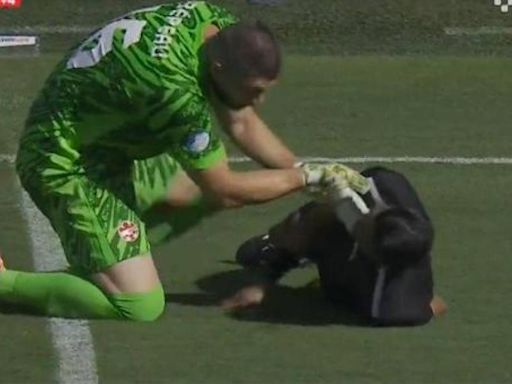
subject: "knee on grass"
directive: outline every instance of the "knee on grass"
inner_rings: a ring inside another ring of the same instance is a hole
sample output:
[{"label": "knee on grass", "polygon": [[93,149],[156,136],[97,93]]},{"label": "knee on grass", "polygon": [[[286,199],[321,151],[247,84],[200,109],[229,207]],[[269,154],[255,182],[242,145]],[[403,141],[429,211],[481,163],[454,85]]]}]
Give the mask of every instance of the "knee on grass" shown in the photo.
[{"label": "knee on grass", "polygon": [[159,286],[158,288],[150,292],[144,293],[128,293],[111,295],[110,300],[119,312],[121,319],[126,320],[140,322],[151,322],[156,320],[163,314],[165,306],[165,296],[162,286]]}]

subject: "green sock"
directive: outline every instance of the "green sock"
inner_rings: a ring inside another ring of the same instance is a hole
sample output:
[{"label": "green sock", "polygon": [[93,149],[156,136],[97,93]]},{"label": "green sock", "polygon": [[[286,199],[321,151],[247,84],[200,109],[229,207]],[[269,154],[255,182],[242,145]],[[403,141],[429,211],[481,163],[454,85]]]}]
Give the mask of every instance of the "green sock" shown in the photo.
[{"label": "green sock", "polygon": [[88,280],[72,274],[63,272],[43,273],[31,273],[8,270],[0,273],[0,310],[3,303],[10,303],[22,307],[26,312],[54,317],[92,319],[115,319],[150,322],[155,320],[163,313],[165,305],[165,296],[163,288],[160,284],[152,291],[139,293],[125,293],[105,295],[102,290]]},{"label": "green sock", "polygon": [[0,303],[5,302],[19,305],[31,312],[54,317],[77,318],[84,318],[119,319],[126,318],[97,286],[87,280],[72,274],[63,272],[41,273],[28,273],[8,270],[0,273]]}]

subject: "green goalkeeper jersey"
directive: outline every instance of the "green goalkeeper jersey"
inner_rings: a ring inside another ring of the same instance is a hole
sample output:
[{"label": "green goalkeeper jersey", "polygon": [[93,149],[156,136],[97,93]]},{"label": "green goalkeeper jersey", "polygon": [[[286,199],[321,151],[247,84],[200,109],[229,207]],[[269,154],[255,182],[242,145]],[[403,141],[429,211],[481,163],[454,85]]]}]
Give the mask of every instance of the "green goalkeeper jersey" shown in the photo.
[{"label": "green goalkeeper jersey", "polygon": [[22,139],[17,163],[20,174],[53,168],[52,176],[61,172],[68,173],[79,165],[83,169],[84,157],[102,162],[108,161],[144,159],[167,152],[184,167],[190,169],[204,169],[225,156],[223,144],[212,131],[212,123],[208,104],[201,48],[207,26],[214,25],[221,29],[237,22],[235,17],[225,10],[202,1],[190,1],[179,4],[166,4],[136,11],[120,17],[94,33],[66,56],[49,78],[31,109]]}]

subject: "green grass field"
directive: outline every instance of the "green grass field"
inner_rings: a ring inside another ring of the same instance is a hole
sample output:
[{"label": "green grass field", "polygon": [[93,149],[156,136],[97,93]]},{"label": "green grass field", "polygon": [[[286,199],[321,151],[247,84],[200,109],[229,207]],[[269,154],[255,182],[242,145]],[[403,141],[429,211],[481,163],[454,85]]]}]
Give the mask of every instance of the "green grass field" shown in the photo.
[{"label": "green grass field", "polygon": [[[415,184],[432,215],[437,231],[434,258],[436,290],[449,302],[449,315],[424,327],[403,329],[375,329],[358,326],[323,300],[318,291],[302,288],[315,274],[315,270],[301,270],[287,277],[263,306],[235,317],[220,311],[218,300],[239,287],[244,278],[230,262],[239,242],[259,232],[302,202],[298,196],[272,204],[219,214],[176,241],[154,250],[168,298],[166,314],[155,324],[135,324],[105,321],[90,321],[99,383],[283,383],[512,383],[512,338],[510,294],[512,290],[512,227],[510,223],[512,178],[511,165],[486,165],[395,164],[391,166],[406,173]],[[511,59],[492,57],[416,57],[360,56],[340,58],[292,55],[287,58],[284,77],[261,112],[271,126],[302,156],[425,156],[510,157],[512,81]],[[47,319],[1,314],[0,383],[55,383],[60,359],[54,347]],[[18,137],[31,101],[60,54],[47,54],[37,58],[1,59],[0,102],[0,155],[15,153]],[[19,187],[11,164],[0,161],[0,245],[10,268],[33,269],[27,219],[22,217]]]}]

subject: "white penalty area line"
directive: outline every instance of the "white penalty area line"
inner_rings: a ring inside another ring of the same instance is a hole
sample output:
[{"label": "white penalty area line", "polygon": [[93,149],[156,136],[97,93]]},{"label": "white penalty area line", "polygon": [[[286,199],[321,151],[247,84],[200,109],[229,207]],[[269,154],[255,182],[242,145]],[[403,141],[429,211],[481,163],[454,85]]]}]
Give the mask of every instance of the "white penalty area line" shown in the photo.
[{"label": "white penalty area line", "polygon": [[[6,27],[5,30],[0,28],[0,32],[5,32],[18,34],[22,33],[37,34],[56,34],[89,33],[94,31],[99,28],[99,26],[91,25],[45,25],[39,25]],[[512,34],[512,27],[500,26],[490,26],[468,27],[449,26],[442,29],[446,35],[456,36],[459,35],[495,35]]]},{"label": "white penalty area line", "polygon": [[[78,34],[91,33],[99,28],[101,26],[87,25],[32,25],[30,26],[17,26],[2,28],[0,28],[0,33],[17,34]],[[500,26],[459,27],[452,26],[442,28],[444,33],[449,36],[469,36],[492,35],[508,35],[512,34],[512,27]]]},{"label": "white penalty area line", "polygon": [[[512,157],[483,157],[479,158],[475,157],[420,157],[410,156],[388,157],[372,157],[368,156],[354,157],[307,157],[300,157],[299,160],[306,162],[328,163],[332,162],[349,163],[361,164],[370,163],[407,163],[430,164],[468,165],[474,165],[478,164],[489,165],[512,165]],[[244,163],[252,161],[246,157],[231,157],[229,162],[238,163]]]},{"label": "white penalty area line", "polygon": [[494,35],[512,35],[512,27],[490,26],[482,26],[480,27],[448,27],[444,28],[444,33],[449,36],[471,36]]},{"label": "white penalty area line", "polygon": [[[94,352],[93,341],[87,321],[83,320],[74,320],[51,318],[49,324],[52,340],[58,359],[58,365],[57,380],[59,384],[99,384],[96,366],[96,357]],[[26,192],[22,190],[21,195],[22,214],[27,223],[34,265],[37,271],[52,271],[64,269],[67,264],[60,244],[47,220],[34,205]]]},{"label": "white penalty area line", "polygon": [[[393,157],[379,156],[334,157],[323,157],[305,156],[299,158],[300,161],[309,162],[326,163],[335,162],[361,164],[370,163],[405,163],[428,164],[466,165],[512,165],[512,157],[436,157],[414,156],[397,156]],[[4,164],[13,165],[15,161],[15,156],[11,155],[0,154],[0,164]],[[238,156],[228,158],[231,163],[247,163],[252,162],[251,158]]]},{"label": "white penalty area line", "polygon": [[15,160],[15,156],[14,155],[0,154],[0,164],[14,164]]},{"label": "white penalty area line", "polygon": [[0,32],[5,33],[10,33],[19,34],[23,33],[30,34],[73,34],[90,33],[98,29],[98,26],[82,26],[60,25],[48,26],[50,25],[33,25],[29,26],[22,26],[8,27],[0,28]]}]

